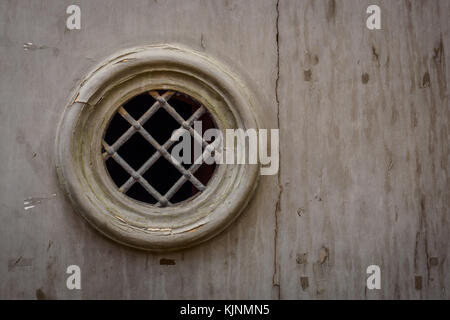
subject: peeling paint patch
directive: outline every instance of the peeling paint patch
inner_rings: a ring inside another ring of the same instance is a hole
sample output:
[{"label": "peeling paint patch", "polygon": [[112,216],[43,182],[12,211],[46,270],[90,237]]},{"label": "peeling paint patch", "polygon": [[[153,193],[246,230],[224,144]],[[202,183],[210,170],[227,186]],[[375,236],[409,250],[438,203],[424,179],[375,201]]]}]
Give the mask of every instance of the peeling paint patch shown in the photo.
[{"label": "peeling paint patch", "polygon": [[319,257],[317,261],[313,263],[313,271],[316,287],[317,289],[316,294],[319,295],[323,294],[325,292],[327,285],[327,279],[329,275],[330,267],[330,260],[329,262],[330,251],[326,246],[322,246],[319,252]]},{"label": "peeling paint patch", "polygon": [[56,197],[56,194],[52,194],[51,196],[45,197],[30,197],[25,199],[24,202],[24,210],[29,210],[35,207],[40,204],[44,201],[54,199],[52,198]]},{"label": "peeling paint patch", "polygon": [[361,80],[363,84],[367,84],[369,82],[369,78],[370,78],[368,74],[369,73],[363,73],[361,79]]},{"label": "peeling paint patch", "polygon": [[300,218],[301,217],[305,214],[306,210],[303,208],[301,207],[297,209],[297,214]]},{"label": "peeling paint patch", "polygon": [[304,80],[307,81],[311,81],[312,77],[312,72],[309,68],[308,70],[304,70]]},{"label": "peeling paint patch", "polygon": [[46,295],[42,289],[40,288],[36,290],[36,299],[39,300],[45,300],[47,299]]},{"label": "peeling paint patch", "polygon": [[56,50],[54,49],[58,50],[58,54],[59,53],[59,49],[55,48],[53,48],[45,46],[38,46],[34,44],[31,42],[26,42],[28,43],[24,43],[23,46],[24,51],[42,50],[43,49],[51,49],[49,48]]},{"label": "peeling paint patch", "polygon": [[425,73],[422,80],[422,88],[426,88],[430,87],[431,80],[430,79],[430,74],[427,72],[425,72]]},{"label": "peeling paint patch", "polygon": [[302,254],[297,254],[296,260],[297,264],[301,265],[306,264],[307,264],[308,254],[309,253],[300,253]]},{"label": "peeling paint patch", "polygon": [[415,289],[417,290],[421,290],[422,288],[422,277],[420,276],[416,276],[415,279]]},{"label": "peeling paint patch", "polygon": [[326,247],[322,247],[320,250],[319,256],[319,260],[320,264],[321,264],[325,263],[328,259],[329,255],[329,249]]},{"label": "peeling paint patch", "polygon": [[307,277],[300,277],[300,283],[303,291],[305,291],[309,286],[309,278]]}]

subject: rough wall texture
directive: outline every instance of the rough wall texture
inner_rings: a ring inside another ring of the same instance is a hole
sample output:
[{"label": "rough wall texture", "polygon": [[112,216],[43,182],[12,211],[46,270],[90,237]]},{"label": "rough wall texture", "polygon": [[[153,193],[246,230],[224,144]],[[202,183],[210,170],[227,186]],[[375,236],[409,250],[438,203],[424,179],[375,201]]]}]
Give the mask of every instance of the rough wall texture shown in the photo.
[{"label": "rough wall texture", "polygon": [[[374,1],[280,1],[280,78],[279,82],[281,143],[281,205],[278,214],[277,260],[282,298],[448,298],[450,281],[449,248],[449,144],[448,65],[449,29],[448,20],[450,9],[448,1],[378,1],[382,10],[382,31],[369,31],[362,22],[365,16],[365,8]],[[382,268],[382,290],[365,291],[365,267],[375,263]],[[310,288],[302,289],[300,277],[308,277]],[[297,255],[305,255],[304,259],[296,263]],[[416,289],[416,276],[421,283]]]},{"label": "rough wall texture", "polygon": [[[78,1],[82,12],[82,28],[78,32],[65,29],[66,8],[72,1],[0,1],[0,210],[2,221],[0,228],[0,298],[237,298],[313,298],[448,298],[450,289],[449,234],[449,108],[448,101],[449,1],[293,1],[284,0],[264,1],[186,1],[138,0],[131,3],[116,0]],[[54,140],[58,121],[74,87],[100,60],[120,49],[148,43],[179,43],[215,56],[231,66],[252,85],[263,102],[258,110],[267,128],[280,127],[280,147],[281,163],[279,176],[262,177],[256,195],[240,218],[226,231],[207,243],[185,251],[167,254],[150,254],[120,246],[101,236],[74,213],[57,184],[54,165]],[[382,31],[369,31],[365,26],[368,4],[379,4],[382,10]],[[71,264],[80,265],[82,272],[82,291],[66,289],[66,267]],[[372,264],[380,265],[382,273],[382,290],[366,290],[366,267]],[[24,210],[24,201],[32,202],[33,208]]]}]

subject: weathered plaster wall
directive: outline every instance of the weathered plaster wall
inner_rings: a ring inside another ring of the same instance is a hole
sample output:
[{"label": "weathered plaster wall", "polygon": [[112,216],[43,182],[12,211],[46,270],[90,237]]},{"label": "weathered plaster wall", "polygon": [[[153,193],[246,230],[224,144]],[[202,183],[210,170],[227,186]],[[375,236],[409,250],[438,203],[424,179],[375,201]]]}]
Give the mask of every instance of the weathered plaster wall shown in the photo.
[{"label": "weathered plaster wall", "polygon": [[[448,298],[450,288],[449,241],[449,142],[448,67],[450,2],[446,1],[287,1],[185,1],[141,0],[130,2],[114,0],[76,1],[82,9],[82,28],[78,32],[65,29],[66,9],[73,1],[40,0],[30,1],[0,1],[0,215],[0,298],[306,298]],[[164,42],[182,44],[222,59],[250,83],[263,102],[259,110],[266,128],[280,127],[281,168],[279,176],[262,177],[256,196],[239,219],[221,235],[198,247],[170,254],[149,254],[118,245],[100,235],[75,214],[57,184],[54,166],[54,140],[58,121],[74,87],[99,61],[120,49],[143,44]],[[366,267],[371,264],[379,264],[382,271],[382,291],[365,291]],[[382,9],[382,31],[370,31],[365,27],[366,9],[369,4],[379,4]],[[66,266],[78,264],[82,271],[82,291],[66,290]],[[24,201],[31,197],[35,207],[25,210]],[[24,43],[33,43],[25,51]]]},{"label": "weathered plaster wall", "polygon": [[[280,209],[278,213],[277,262],[282,298],[448,298],[450,282],[449,249],[449,144],[448,65],[449,30],[448,21],[450,10],[449,1],[378,1],[382,10],[382,31],[369,31],[364,25],[365,9],[372,1],[280,1],[280,76],[278,94],[280,98],[281,158],[281,186]],[[365,291],[366,266],[378,264],[382,271],[382,290]],[[416,288],[416,276],[421,278],[421,289]]]}]

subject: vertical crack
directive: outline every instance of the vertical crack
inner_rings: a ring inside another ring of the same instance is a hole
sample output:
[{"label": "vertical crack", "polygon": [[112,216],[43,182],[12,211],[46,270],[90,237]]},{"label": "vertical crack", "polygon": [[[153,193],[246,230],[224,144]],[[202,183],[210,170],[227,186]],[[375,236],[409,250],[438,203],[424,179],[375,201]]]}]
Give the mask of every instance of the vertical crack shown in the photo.
[{"label": "vertical crack", "polygon": [[276,5],[276,43],[277,63],[276,69],[277,71],[277,75],[275,83],[275,97],[277,105],[278,110],[277,115],[278,127],[280,123],[279,114],[279,100],[278,91],[279,87],[280,71],[280,65],[279,44],[279,0],[277,0]]},{"label": "vertical crack", "polygon": [[[278,259],[278,221],[279,215],[281,202],[281,198],[283,190],[281,183],[281,151],[279,155],[280,164],[277,176],[279,189],[278,193],[278,197],[275,209],[274,248],[274,269],[272,281],[273,288],[275,289],[275,294],[277,299],[280,299],[280,279]],[[280,14],[279,9],[279,0],[277,0],[276,5],[276,18],[275,22],[276,32],[276,50],[277,58],[276,67],[277,73],[275,83],[275,98],[277,106],[277,124],[279,130],[280,128],[280,105],[278,93],[279,89],[280,69],[279,39],[279,18]]]}]

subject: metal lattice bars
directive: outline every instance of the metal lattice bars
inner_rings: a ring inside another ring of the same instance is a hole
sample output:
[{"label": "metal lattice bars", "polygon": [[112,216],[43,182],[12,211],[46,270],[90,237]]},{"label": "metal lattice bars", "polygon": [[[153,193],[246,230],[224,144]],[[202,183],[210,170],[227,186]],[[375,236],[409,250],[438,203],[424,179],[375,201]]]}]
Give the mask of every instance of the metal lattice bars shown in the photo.
[{"label": "metal lattice bars", "polygon": [[139,182],[144,188],[148,192],[155,198],[158,200],[158,204],[162,206],[170,205],[169,204],[168,200],[149,184],[145,178],[139,174],[115,151],[103,140],[102,144],[107,153],[129,174],[131,175],[133,179]]},{"label": "metal lattice bars", "polygon": [[[125,194],[135,182],[139,182],[145,190],[155,198],[158,206],[171,206],[170,200],[186,181],[190,181],[199,191],[203,191],[206,187],[193,175],[202,165],[202,161],[194,161],[194,163],[189,169],[185,169],[176,159],[172,158],[168,150],[176,141],[169,139],[161,146],[148,132],[143,126],[147,120],[151,118],[162,106],[181,126],[179,129],[183,128],[189,131],[192,136],[197,142],[202,144],[205,148],[202,154],[202,159],[209,154],[217,147],[217,140],[210,144],[206,141],[192,128],[192,124],[202,116],[206,111],[203,105],[193,113],[189,119],[185,121],[178,113],[167,101],[174,95],[174,91],[167,91],[163,95],[159,95],[155,90],[148,93],[157,101],[137,120],[135,119],[121,106],[118,111],[121,116],[131,125],[129,129],[110,146],[104,140],[102,143],[104,150],[103,157],[105,161],[111,157],[131,176],[118,190]],[[144,138],[148,142],[157,150],[136,172],[116,151],[136,132],[139,132]],[[161,195],[143,176],[161,156],[171,163],[182,175],[174,185],[169,189],[165,195]]]},{"label": "metal lattice bars", "polygon": [[[161,153],[155,152],[137,171],[140,175],[144,175],[147,170],[161,157]],[[190,125],[197,120],[204,114],[206,110],[201,106],[187,121]],[[118,189],[123,193],[127,192],[132,186],[136,181],[136,180],[131,177]],[[168,139],[162,146],[164,149],[168,150],[175,142],[175,140]]]},{"label": "metal lattice bars", "polygon": [[166,99],[158,94],[158,93],[154,91],[150,91],[150,95],[161,104],[162,107],[179,123],[182,127],[190,132],[196,142],[202,144],[203,147],[207,147],[208,143],[202,139],[201,135],[194,130],[177,112],[171,105],[167,103],[167,99]]},{"label": "metal lattice bars", "polygon": [[[147,120],[157,112],[162,105],[159,101],[156,101],[137,121],[141,126],[145,124]],[[136,132],[135,128],[132,126],[115,142],[114,142],[112,146],[111,145],[112,150],[116,151]],[[173,96],[174,92],[168,91],[161,96],[165,99],[163,100],[169,99]],[[106,161],[109,157],[106,151],[103,155],[103,156]]]},{"label": "metal lattice bars", "polygon": [[[179,179],[169,190],[165,195],[169,200],[182,186],[187,180],[186,176],[182,175]],[[200,157],[198,158],[204,159],[206,156],[211,155],[212,151],[219,147],[220,141],[217,139],[207,146]],[[201,162],[197,163],[197,161],[194,161],[194,163],[189,169],[190,173],[194,173],[201,167],[202,163]]]}]

